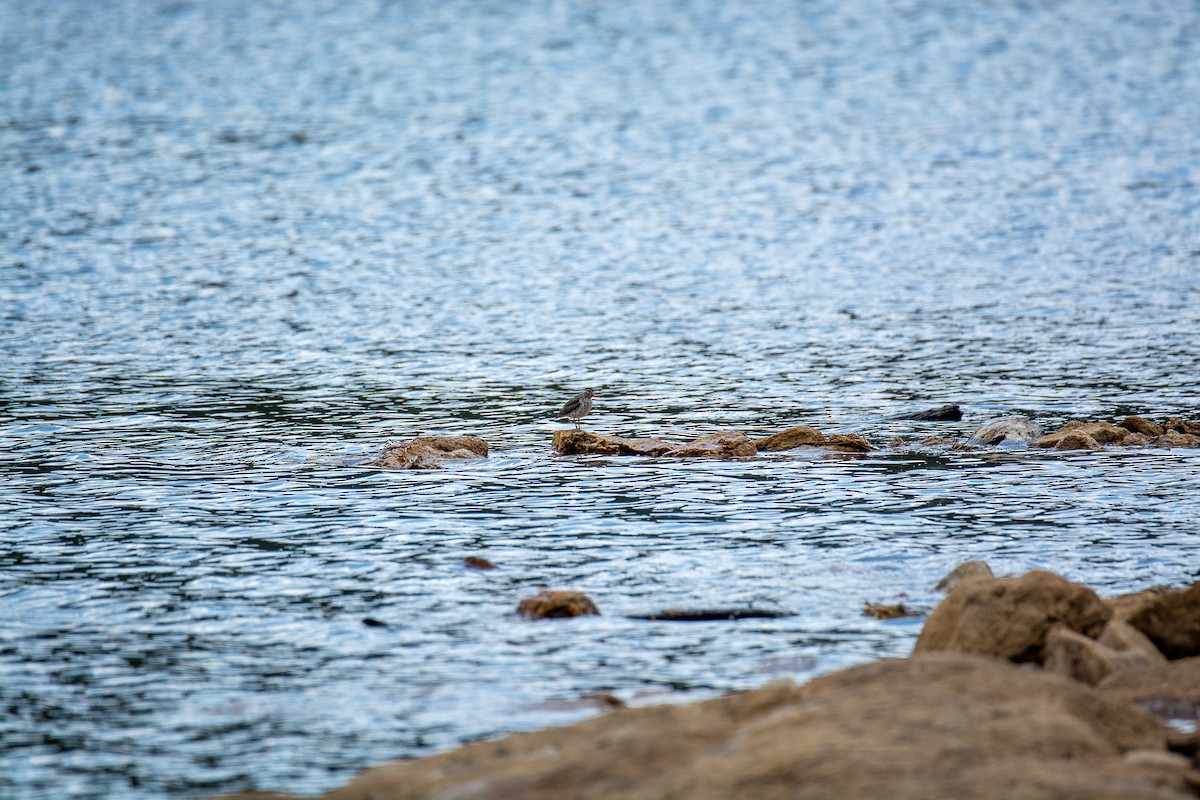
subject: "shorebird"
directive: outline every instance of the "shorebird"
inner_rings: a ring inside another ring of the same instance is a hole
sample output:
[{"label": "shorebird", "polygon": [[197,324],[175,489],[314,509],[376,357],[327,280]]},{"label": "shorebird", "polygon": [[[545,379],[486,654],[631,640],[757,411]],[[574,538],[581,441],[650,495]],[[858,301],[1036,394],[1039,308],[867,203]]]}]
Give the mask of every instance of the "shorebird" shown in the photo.
[{"label": "shorebird", "polygon": [[579,429],[579,420],[591,411],[593,398],[594,394],[592,389],[588,388],[581,393],[572,398],[564,404],[557,416],[560,418],[564,417],[573,420],[577,429]]}]

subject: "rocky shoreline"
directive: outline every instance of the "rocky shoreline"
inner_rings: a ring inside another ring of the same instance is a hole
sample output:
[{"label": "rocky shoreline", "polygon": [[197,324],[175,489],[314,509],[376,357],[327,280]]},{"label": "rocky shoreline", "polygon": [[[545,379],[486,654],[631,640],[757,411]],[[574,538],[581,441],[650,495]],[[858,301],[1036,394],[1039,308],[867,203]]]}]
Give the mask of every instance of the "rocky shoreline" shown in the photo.
[{"label": "rocky shoreline", "polygon": [[[1041,570],[997,579],[975,563],[956,573],[945,599],[932,610],[911,655],[834,672],[799,686],[787,681],[694,704],[625,708],[615,702],[608,713],[580,723],[472,744],[439,755],[370,769],[348,784],[322,796],[323,800],[414,800],[490,798],[712,798],[983,798],[1091,798],[1177,800],[1200,797],[1200,739],[1194,727],[1200,712],[1200,583],[1181,589],[1158,588],[1104,600],[1088,587]],[[281,800],[290,796],[256,792],[227,799]]]}]

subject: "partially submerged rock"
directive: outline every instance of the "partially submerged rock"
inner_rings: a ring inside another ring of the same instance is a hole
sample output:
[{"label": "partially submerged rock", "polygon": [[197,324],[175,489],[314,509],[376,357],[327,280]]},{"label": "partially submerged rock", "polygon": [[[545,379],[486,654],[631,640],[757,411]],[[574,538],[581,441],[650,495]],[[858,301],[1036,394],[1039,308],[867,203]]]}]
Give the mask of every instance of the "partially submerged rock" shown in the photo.
[{"label": "partially submerged rock", "polygon": [[1101,450],[1105,448],[1094,438],[1085,432],[1080,430],[1074,430],[1068,432],[1058,440],[1055,445],[1055,449],[1064,451],[1069,450]]},{"label": "partially submerged rock", "polygon": [[1127,622],[1146,636],[1167,658],[1173,659],[1200,656],[1200,582],[1185,589],[1167,591],[1149,599],[1143,606],[1126,617]]},{"label": "partially submerged rock", "polygon": [[808,426],[795,426],[765,437],[757,438],[754,442],[758,450],[766,452],[783,451],[803,447],[822,447],[826,441],[825,435],[818,430]]},{"label": "partially submerged rock", "polygon": [[553,618],[565,618],[590,615],[599,615],[599,610],[588,596],[580,592],[542,590],[535,596],[522,599],[518,606],[518,613],[526,619],[537,620]]},{"label": "partially submerged rock", "polygon": [[1023,444],[1033,441],[1042,435],[1042,428],[1038,423],[1025,417],[1015,416],[990,420],[977,429],[970,439],[968,444],[981,445],[1002,445]]},{"label": "partially submerged rock", "polygon": [[448,437],[428,436],[415,438],[409,442],[389,447],[374,461],[369,462],[370,465],[387,469],[438,469],[445,461],[488,457],[488,445],[483,439],[473,436],[460,436]]},{"label": "partially submerged rock", "polygon": [[958,421],[962,419],[963,413],[957,404],[948,404],[935,408],[921,411],[902,414],[891,417],[892,420],[937,421]]},{"label": "partially submerged rock", "polygon": [[485,558],[477,556],[468,556],[463,559],[463,565],[471,569],[484,571],[497,569],[497,565]]},{"label": "partially submerged rock", "polygon": [[634,439],[596,434],[588,431],[571,429],[556,431],[553,436],[553,446],[562,455],[590,454],[597,455],[630,455],[680,457],[708,457],[725,458],[751,456],[757,452],[753,442],[743,434],[736,432],[720,432],[685,443],[677,443],[654,439]]},{"label": "partially submerged rock", "polygon": [[1127,417],[1118,423],[1118,427],[1123,428],[1134,433],[1139,433],[1149,437],[1156,437],[1162,435],[1164,431],[1163,427],[1151,421],[1136,415],[1132,415]]},{"label": "partially submerged rock", "polygon": [[422,759],[377,767],[327,795],[327,800],[414,800],[418,798],[550,798],[646,800],[665,798],[772,800],[795,797],[906,800],[970,797],[974,800],[1086,798],[1134,798],[1180,800],[1191,797],[1186,770],[1162,768],[1167,732],[1154,717],[1085,685],[982,657],[942,654],[873,663],[821,677],[800,688],[786,682],[697,704],[621,709],[574,725],[484,741]]},{"label": "partially submerged rock", "polygon": [[1035,570],[1020,576],[999,578],[975,578],[957,584],[930,615],[914,647],[914,654],[942,651],[992,655],[1018,662],[1042,663],[1047,634],[1054,625],[1060,623],[1069,629],[1095,638],[1113,613],[1089,587],[1071,582],[1050,572]]},{"label": "partially submerged rock", "polygon": [[867,452],[874,449],[863,437],[855,433],[848,434],[836,434],[829,436],[824,447],[831,450],[856,453]]},{"label": "partially submerged rock", "polygon": [[733,458],[753,456],[758,452],[754,442],[743,433],[730,431],[716,433],[676,446],[661,455],[665,457],[689,458],[694,457]]},{"label": "partially submerged rock", "polygon": [[632,439],[598,434],[583,430],[558,430],[553,435],[553,447],[561,455],[622,455],[689,458],[696,457],[725,458],[742,458],[754,456],[760,451],[774,452],[803,447],[813,447],[842,452],[866,452],[874,449],[863,437],[855,433],[826,435],[809,426],[796,426],[769,436],[753,439],[740,432],[730,431],[717,432],[688,442],[679,443],[655,439]]}]

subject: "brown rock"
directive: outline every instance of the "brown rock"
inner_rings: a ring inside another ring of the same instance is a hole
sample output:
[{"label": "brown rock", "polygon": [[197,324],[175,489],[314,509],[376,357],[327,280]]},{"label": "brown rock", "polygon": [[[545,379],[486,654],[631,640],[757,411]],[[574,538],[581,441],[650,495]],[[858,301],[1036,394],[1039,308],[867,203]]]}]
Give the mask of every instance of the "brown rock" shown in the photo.
[{"label": "brown rock", "polygon": [[1017,577],[971,579],[956,585],[930,615],[915,645],[914,654],[945,651],[993,655],[1019,662],[1042,663],[1046,634],[1055,623],[1061,623],[1070,629],[1093,637],[1099,634],[1112,612],[1089,587],[1070,582],[1052,573],[1036,570]]},{"label": "brown rock", "polygon": [[599,615],[600,612],[588,596],[579,592],[542,590],[535,596],[522,599],[518,606],[518,613],[527,619],[538,620],[552,618],[563,618],[590,615]]},{"label": "brown rock", "polygon": [[553,435],[553,446],[558,453],[565,455],[592,454],[597,455],[634,455],[659,456],[678,446],[677,444],[654,439],[628,439],[620,437],[599,435],[585,430],[566,429],[555,431]]},{"label": "brown rock", "polygon": [[1157,664],[1148,664],[1115,672],[1101,681],[1098,687],[1103,693],[1113,698],[1135,703],[1167,718],[1186,718],[1195,719],[1200,710],[1200,656]]},{"label": "brown rock", "polygon": [[[1154,659],[1140,650],[1119,651],[1097,641],[1059,625],[1055,625],[1047,635],[1044,668],[1048,672],[1062,675],[1094,686],[1107,676],[1117,671],[1156,663]],[[1166,662],[1160,652],[1157,661]]]},{"label": "brown rock", "polygon": [[1082,430],[1071,430],[1061,437],[1055,446],[1056,450],[1102,450],[1103,446],[1099,442]]},{"label": "brown rock", "polygon": [[678,446],[662,454],[666,457],[702,457],[729,458],[754,456],[757,452],[756,444],[743,433],[730,431],[712,434]]},{"label": "brown rock", "polygon": [[496,565],[488,559],[476,556],[468,556],[463,559],[463,565],[471,569],[482,570],[493,570],[498,569]]},{"label": "brown rock", "polygon": [[1112,610],[1114,620],[1127,621],[1133,615],[1152,604],[1165,594],[1176,590],[1169,587],[1160,586],[1145,590],[1104,599],[1105,604]]},{"label": "brown rock", "polygon": [[1161,436],[1164,431],[1163,427],[1151,421],[1139,416],[1128,416],[1117,425],[1133,433],[1139,433],[1151,437]]},{"label": "brown rock", "polygon": [[697,704],[620,709],[574,725],[480,742],[419,760],[377,767],[324,797],[328,800],[431,800],[435,798],[537,800],[719,800],[780,800],[796,798],[874,800],[927,800],[931,798],[971,798],[975,800],[1083,800],[1183,800],[1191,797],[1186,774],[1153,761],[1152,753],[1165,753],[1166,730],[1154,717],[1081,684],[983,657],[942,654],[872,664],[824,676],[800,689],[786,682]]},{"label": "brown rock", "polygon": [[1191,421],[1180,418],[1171,418],[1166,421],[1163,426],[1167,431],[1173,431],[1184,434],[1196,436],[1200,436],[1200,421]]},{"label": "brown rock", "polygon": [[924,439],[920,440],[919,444],[927,446],[939,446],[954,445],[958,443],[957,440],[947,437],[932,436]]},{"label": "brown rock", "polygon": [[824,447],[826,449],[844,452],[867,452],[874,449],[862,436],[856,433],[848,434],[836,434],[829,436]]},{"label": "brown rock", "polygon": [[1125,619],[1129,624],[1140,631],[1170,660],[1200,655],[1200,582],[1185,589],[1165,592]]},{"label": "brown rock", "polygon": [[1118,444],[1125,447],[1146,445],[1153,441],[1151,437],[1143,433],[1137,432],[1131,432]]},{"label": "brown rock", "polygon": [[934,591],[948,591],[963,580],[970,578],[990,578],[994,577],[992,570],[986,562],[981,560],[971,560],[958,565],[937,584]]},{"label": "brown rock", "polygon": [[568,429],[555,431],[553,435],[553,447],[562,455],[588,454],[603,455],[632,455],[678,457],[705,457],[728,458],[754,456],[757,451],[753,441],[740,432],[720,432],[685,443],[674,443],[656,439],[628,439],[620,437],[600,435],[585,430]]},{"label": "brown rock", "polygon": [[[1059,431],[1041,436],[1031,443],[1033,447],[1054,448],[1065,450],[1082,449],[1100,449],[1098,444],[1122,442],[1129,434],[1128,430],[1103,422],[1089,423],[1078,421],[1072,421],[1065,424]],[[1067,441],[1071,441],[1067,446],[1062,445]],[[1088,439],[1093,440],[1089,445]]]},{"label": "brown rock", "polygon": [[769,452],[789,450],[799,447],[819,447],[825,445],[826,437],[820,431],[808,426],[795,426],[765,437],[754,439],[758,451]]},{"label": "brown rock", "polygon": [[380,457],[368,464],[387,469],[439,469],[442,462],[449,460],[483,458],[488,456],[488,445],[483,439],[474,436],[430,437],[417,437],[407,443],[386,448]]},{"label": "brown rock", "polygon": [[1195,448],[1200,447],[1200,435],[1196,435],[1187,433],[1183,433],[1177,430],[1168,430],[1167,432],[1153,440],[1152,445],[1156,447],[1171,449],[1172,448]]},{"label": "brown rock", "polygon": [[1113,618],[1106,624],[1097,641],[1119,652],[1126,652],[1139,653],[1145,657],[1146,663],[1164,663],[1168,660],[1159,649],[1141,632],[1126,622],[1119,619]]}]

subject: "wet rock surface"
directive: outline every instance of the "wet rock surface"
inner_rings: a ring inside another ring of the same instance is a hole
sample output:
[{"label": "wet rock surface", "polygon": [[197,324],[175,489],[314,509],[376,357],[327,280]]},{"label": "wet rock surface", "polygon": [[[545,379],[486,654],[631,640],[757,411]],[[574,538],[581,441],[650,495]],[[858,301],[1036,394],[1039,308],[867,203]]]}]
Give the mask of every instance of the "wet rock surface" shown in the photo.
[{"label": "wet rock surface", "polygon": [[742,458],[754,456],[760,451],[782,451],[805,447],[812,447],[841,452],[866,452],[874,449],[862,436],[852,433],[826,436],[812,427],[797,426],[766,437],[752,439],[743,433],[735,431],[718,432],[687,442],[679,443],[650,438],[634,439],[598,434],[584,430],[558,430],[553,435],[553,448],[561,455],[636,455],[675,458]]},{"label": "wet rock surface", "polygon": [[482,438],[471,436],[458,436],[448,437],[429,436],[415,438],[409,442],[386,448],[380,456],[368,464],[386,469],[438,469],[447,461],[481,458],[486,458],[488,454],[488,445]]},{"label": "wet rock surface", "polygon": [[914,647],[914,654],[944,651],[992,655],[1019,662],[1042,663],[1047,634],[1054,625],[1059,624],[1093,638],[1099,634],[1113,613],[1090,588],[1045,571],[1035,570],[1020,576],[999,578],[975,578],[956,584],[930,615]]},{"label": "wet rock surface", "polygon": [[580,592],[543,590],[536,595],[520,600],[517,611],[524,619],[537,620],[595,615],[600,615],[599,610],[588,596]]},{"label": "wet rock surface", "polygon": [[696,704],[620,709],[572,726],[509,736],[415,761],[372,768],[351,783],[324,796],[328,800],[410,800],[440,798],[697,798],[880,798],[970,797],[975,798],[1155,798],[1170,800],[1190,798],[1190,763],[1167,750],[1167,729],[1150,714],[1095,689],[1061,677],[1022,669],[997,659],[957,654],[937,654],[875,663],[821,677],[800,688],[787,682]]},{"label": "wet rock surface", "polygon": [[1025,417],[1015,416],[990,420],[979,427],[971,437],[968,443],[978,445],[1022,444],[1030,442],[1042,435],[1042,428],[1040,424]]}]

